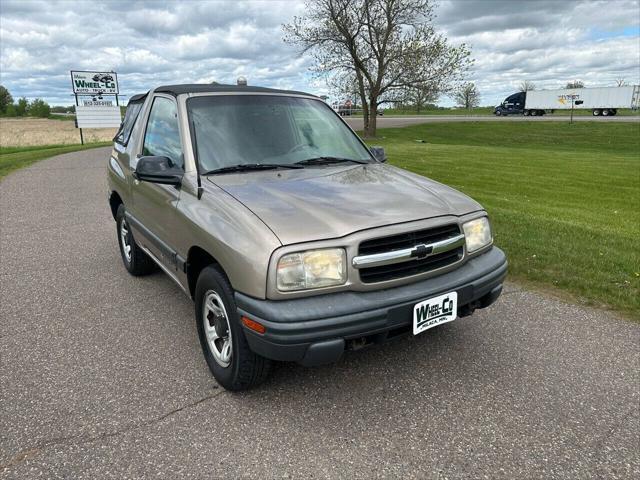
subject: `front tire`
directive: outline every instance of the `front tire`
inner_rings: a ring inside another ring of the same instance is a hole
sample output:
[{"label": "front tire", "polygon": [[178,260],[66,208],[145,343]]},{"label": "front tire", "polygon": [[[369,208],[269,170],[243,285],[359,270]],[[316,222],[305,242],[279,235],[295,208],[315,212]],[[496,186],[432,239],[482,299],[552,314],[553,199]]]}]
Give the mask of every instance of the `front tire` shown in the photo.
[{"label": "front tire", "polygon": [[195,312],[198,334],[205,359],[215,379],[227,390],[236,391],[246,390],[260,384],[267,378],[271,368],[271,361],[256,354],[249,348],[236,306],[232,288],[225,275],[213,265],[203,269],[197,281],[195,295]]},{"label": "front tire", "polygon": [[601,112],[601,110],[599,109],[593,109],[592,114],[594,116],[600,116]]},{"label": "front tire", "polygon": [[121,204],[118,208],[116,216],[117,233],[121,256],[125,267],[130,274],[134,276],[142,276],[154,272],[156,267],[153,261],[136,243],[125,215],[125,207]]}]

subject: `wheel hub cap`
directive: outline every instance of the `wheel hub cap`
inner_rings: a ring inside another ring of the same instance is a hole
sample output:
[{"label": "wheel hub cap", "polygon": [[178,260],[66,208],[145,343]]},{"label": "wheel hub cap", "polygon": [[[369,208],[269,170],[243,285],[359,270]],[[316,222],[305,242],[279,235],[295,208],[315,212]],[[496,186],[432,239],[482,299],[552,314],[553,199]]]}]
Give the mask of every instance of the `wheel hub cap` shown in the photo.
[{"label": "wheel hub cap", "polygon": [[122,219],[120,226],[120,233],[121,241],[123,252],[128,263],[131,261],[131,247],[130,242],[128,224],[127,226],[126,220]]},{"label": "wheel hub cap", "polygon": [[205,296],[203,310],[203,326],[209,350],[217,363],[223,367],[228,367],[231,362],[232,356],[232,337],[229,325],[228,316],[221,297],[214,291],[208,291]]}]

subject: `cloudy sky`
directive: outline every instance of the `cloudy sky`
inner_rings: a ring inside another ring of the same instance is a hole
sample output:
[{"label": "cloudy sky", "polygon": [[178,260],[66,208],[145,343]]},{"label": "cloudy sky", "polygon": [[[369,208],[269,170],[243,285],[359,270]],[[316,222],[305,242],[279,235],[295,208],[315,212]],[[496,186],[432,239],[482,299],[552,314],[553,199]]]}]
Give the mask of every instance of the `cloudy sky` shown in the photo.
[{"label": "cloudy sky", "polygon": [[[118,74],[121,92],[128,96],[161,84],[211,82],[234,83],[238,75],[245,75],[253,85],[298,89],[318,94],[330,93],[324,84],[309,73],[310,60],[282,42],[281,24],[290,21],[293,16],[304,14],[304,2],[300,1],[121,1],[84,1],[62,2],[27,0],[0,0],[0,81],[14,96],[41,97],[53,104],[72,104],[69,70],[115,70]],[[580,79],[588,86],[613,86],[616,78],[624,78],[630,83],[640,84],[640,0],[573,1],[569,0],[442,0],[438,2],[436,25],[454,43],[468,43],[476,63],[467,77],[477,83],[484,105],[494,105],[516,89],[521,80],[531,80],[540,88],[559,88],[569,80]],[[439,103],[451,106],[451,100],[443,97]]]}]

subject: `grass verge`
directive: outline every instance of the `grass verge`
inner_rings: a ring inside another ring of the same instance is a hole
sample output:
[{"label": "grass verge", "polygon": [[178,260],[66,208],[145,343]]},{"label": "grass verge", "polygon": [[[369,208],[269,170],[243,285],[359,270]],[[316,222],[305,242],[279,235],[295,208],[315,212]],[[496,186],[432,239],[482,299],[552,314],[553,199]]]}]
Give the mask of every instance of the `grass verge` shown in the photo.
[{"label": "grass verge", "polygon": [[104,146],[110,145],[110,142],[101,142],[82,145],[54,145],[42,146],[20,147],[0,147],[0,179],[11,172],[18,169],[32,164],[40,160],[57,155]]},{"label": "grass verge", "polygon": [[[445,108],[437,109],[423,109],[419,112],[414,109],[410,109],[392,108],[384,109],[384,116],[435,116],[439,115],[446,116],[493,116],[494,107],[475,107],[469,110],[460,108],[454,109]],[[617,109],[617,116],[640,116],[640,110],[624,109]],[[570,110],[555,110],[555,113],[547,113],[546,116],[570,116]],[[574,116],[592,116],[592,110],[578,109],[574,111]]]},{"label": "grass verge", "polygon": [[544,288],[552,286],[587,304],[610,308],[640,320],[640,124],[594,122],[570,124],[563,122],[472,122],[427,124],[403,128],[378,130],[380,138],[368,142],[386,147],[390,163],[447,184],[468,194],[484,205],[491,218],[497,245],[507,253],[510,263],[510,278]]}]

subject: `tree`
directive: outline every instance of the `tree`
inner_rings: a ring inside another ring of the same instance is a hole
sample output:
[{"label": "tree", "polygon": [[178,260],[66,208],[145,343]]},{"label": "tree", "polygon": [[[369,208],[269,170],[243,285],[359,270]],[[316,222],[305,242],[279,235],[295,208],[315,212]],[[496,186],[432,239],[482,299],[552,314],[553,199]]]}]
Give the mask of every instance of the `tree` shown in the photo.
[{"label": "tree", "polygon": [[584,88],[584,84],[583,82],[579,80],[574,80],[576,81],[571,81],[567,83],[565,88],[567,89],[571,89]]},{"label": "tree", "polygon": [[36,117],[45,118],[50,116],[51,110],[49,105],[42,99],[36,98],[29,105],[27,109],[28,115]]},{"label": "tree", "polygon": [[16,116],[25,116],[27,112],[28,106],[29,105],[28,101],[25,97],[21,97],[18,101],[15,107]]},{"label": "tree", "polygon": [[626,82],[624,78],[619,78],[615,80],[617,88],[618,87],[626,86]]},{"label": "tree", "polygon": [[4,86],[0,85],[0,113],[5,114],[3,113],[7,113],[7,107],[12,104],[13,104],[13,99],[10,93]]},{"label": "tree", "polygon": [[478,106],[480,97],[479,93],[474,83],[470,82],[471,83],[466,83],[460,86],[459,90],[455,93],[455,99],[459,106],[469,110],[474,107]]},{"label": "tree", "polygon": [[74,113],[74,107],[75,106],[72,105],[68,106],[52,106],[51,109],[51,113]]},{"label": "tree", "polygon": [[532,91],[536,89],[536,85],[532,82],[527,80],[525,80],[520,83],[519,87],[519,91],[522,92]]},{"label": "tree", "polygon": [[403,102],[414,107],[417,114],[428,105],[433,104],[438,98],[438,94],[429,88],[422,86],[407,89],[405,97],[403,98]]},{"label": "tree", "polygon": [[328,79],[328,84],[334,96],[338,98],[338,104],[341,105],[348,101],[352,102],[352,108],[357,108],[359,97],[359,90],[357,82],[351,75],[335,75]]},{"label": "tree", "polygon": [[305,16],[294,18],[291,24],[283,25],[286,42],[301,47],[303,53],[309,52],[315,60],[314,70],[321,75],[346,77],[356,83],[363,111],[365,136],[372,137],[376,134],[377,109],[380,104],[401,97],[407,89],[422,87],[438,92],[449,91],[471,63],[466,45],[451,46],[443,35],[437,33],[433,25],[434,13],[434,0],[307,0]]}]

